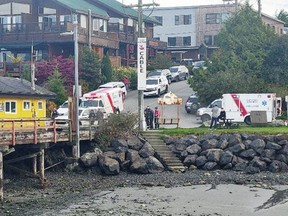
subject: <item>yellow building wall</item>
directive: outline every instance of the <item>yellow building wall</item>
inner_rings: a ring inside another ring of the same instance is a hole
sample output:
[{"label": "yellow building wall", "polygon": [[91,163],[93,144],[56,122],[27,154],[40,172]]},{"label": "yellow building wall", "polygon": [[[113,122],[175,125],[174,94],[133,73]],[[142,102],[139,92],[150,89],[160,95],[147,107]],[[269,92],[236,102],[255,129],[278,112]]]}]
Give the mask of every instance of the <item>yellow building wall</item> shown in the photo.
[{"label": "yellow building wall", "polygon": [[[41,119],[46,118],[46,99],[36,98],[16,98],[6,97],[8,98],[1,97],[0,100],[0,128],[7,128],[11,127],[11,123],[5,123],[1,122],[1,120],[20,119],[26,120],[30,119],[32,120],[37,119]],[[33,125],[33,122],[27,123],[28,122],[24,122],[22,123],[18,123],[14,125],[17,127],[29,127]],[[46,122],[38,122],[37,125],[40,126],[44,126]]]}]

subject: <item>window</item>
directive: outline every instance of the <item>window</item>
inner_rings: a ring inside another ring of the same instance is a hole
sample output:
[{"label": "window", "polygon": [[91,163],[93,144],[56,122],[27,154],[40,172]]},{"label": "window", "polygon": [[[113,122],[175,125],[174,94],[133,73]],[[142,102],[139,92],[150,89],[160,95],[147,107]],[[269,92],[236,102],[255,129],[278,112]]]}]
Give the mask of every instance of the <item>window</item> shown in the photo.
[{"label": "window", "polygon": [[213,36],[209,35],[205,35],[204,38],[204,43],[207,45],[213,45],[214,44],[213,41]]},{"label": "window", "polygon": [[24,101],[23,104],[23,110],[30,110],[30,101]]},{"label": "window", "polygon": [[70,15],[61,15],[60,18],[60,24],[63,25],[67,23],[67,22],[71,22],[72,24],[72,16]]},{"label": "window", "polygon": [[206,14],[206,24],[218,24],[222,23],[221,18],[221,13],[209,13],[211,14]]},{"label": "window", "polygon": [[191,46],[191,36],[186,36],[188,37],[183,37],[183,46]]},{"label": "window", "polygon": [[163,17],[161,16],[154,16],[155,19],[161,23],[158,25],[162,26],[163,24]]},{"label": "window", "polygon": [[38,101],[38,110],[42,110],[43,108],[43,102],[42,101]]},{"label": "window", "polygon": [[93,29],[94,31],[98,31],[107,32],[107,21],[102,19],[93,19]]},{"label": "window", "polygon": [[16,113],[16,102],[12,101],[6,101],[5,104],[5,112],[8,113]]},{"label": "window", "polygon": [[156,40],[160,41],[160,37],[154,37],[154,40]]},{"label": "window", "polygon": [[176,46],[176,37],[168,37],[168,46]]},{"label": "window", "polygon": [[191,15],[175,15],[175,25],[187,25],[191,24]]}]

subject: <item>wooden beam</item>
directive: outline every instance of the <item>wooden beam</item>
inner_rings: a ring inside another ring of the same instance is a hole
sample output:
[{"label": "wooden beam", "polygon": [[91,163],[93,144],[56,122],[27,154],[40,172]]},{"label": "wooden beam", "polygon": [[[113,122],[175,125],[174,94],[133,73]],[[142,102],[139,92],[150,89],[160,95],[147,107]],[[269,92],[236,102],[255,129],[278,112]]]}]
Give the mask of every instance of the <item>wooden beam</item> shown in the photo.
[{"label": "wooden beam", "polygon": [[3,193],[3,179],[4,181],[3,176],[3,155],[1,150],[0,152],[0,201],[2,202],[4,198]]}]

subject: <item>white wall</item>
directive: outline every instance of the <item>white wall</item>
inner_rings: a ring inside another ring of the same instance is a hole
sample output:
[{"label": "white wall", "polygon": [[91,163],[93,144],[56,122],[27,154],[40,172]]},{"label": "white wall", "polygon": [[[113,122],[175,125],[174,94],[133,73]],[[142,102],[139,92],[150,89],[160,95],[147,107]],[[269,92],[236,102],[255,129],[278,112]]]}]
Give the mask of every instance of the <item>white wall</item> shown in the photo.
[{"label": "white wall", "polygon": [[[160,40],[163,41],[168,42],[168,37],[184,37],[191,36],[191,46],[196,46],[196,21],[195,14],[196,10],[192,7],[188,8],[182,8],[177,7],[179,8],[155,8],[150,16],[162,16],[163,21],[163,25],[161,26],[155,26],[154,29],[154,37],[160,37]],[[191,14],[191,24],[187,25],[175,25],[175,15],[188,15]],[[148,15],[152,12],[145,9],[144,14]]]}]

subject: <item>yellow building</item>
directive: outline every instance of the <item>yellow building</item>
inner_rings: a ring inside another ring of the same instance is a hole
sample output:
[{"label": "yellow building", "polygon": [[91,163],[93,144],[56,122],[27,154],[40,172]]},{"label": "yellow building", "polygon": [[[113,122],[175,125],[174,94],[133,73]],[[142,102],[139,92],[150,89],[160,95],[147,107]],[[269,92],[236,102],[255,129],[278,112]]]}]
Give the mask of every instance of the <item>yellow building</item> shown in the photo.
[{"label": "yellow building", "polygon": [[[29,120],[42,119],[46,118],[46,101],[49,99],[54,99],[56,94],[36,85],[34,91],[30,82],[26,80],[17,78],[7,77],[0,77],[0,128],[6,128],[9,124],[3,120]],[[21,123],[21,127],[27,126],[27,122],[25,123]],[[17,123],[17,124],[19,127],[19,123]]]}]

